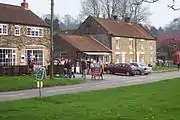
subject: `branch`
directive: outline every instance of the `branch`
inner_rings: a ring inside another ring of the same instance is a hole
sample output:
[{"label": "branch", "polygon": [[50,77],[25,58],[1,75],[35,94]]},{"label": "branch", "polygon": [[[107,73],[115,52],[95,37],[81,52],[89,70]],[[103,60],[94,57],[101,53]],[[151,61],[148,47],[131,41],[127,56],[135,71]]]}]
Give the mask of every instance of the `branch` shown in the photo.
[{"label": "branch", "polygon": [[169,5],[167,6],[175,11],[180,10],[180,8],[175,8],[174,5],[173,3],[173,5]]},{"label": "branch", "polygon": [[160,1],[158,0],[142,0],[138,2],[137,0],[135,4],[134,2],[134,5],[140,5],[144,3],[144,2],[149,3],[154,3]]}]

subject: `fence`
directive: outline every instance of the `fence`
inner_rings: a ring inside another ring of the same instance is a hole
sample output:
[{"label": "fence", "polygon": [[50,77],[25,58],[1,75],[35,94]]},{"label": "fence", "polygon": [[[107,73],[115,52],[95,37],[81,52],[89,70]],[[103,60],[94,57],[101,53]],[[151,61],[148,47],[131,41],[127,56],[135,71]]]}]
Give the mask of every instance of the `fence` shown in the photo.
[{"label": "fence", "polygon": [[[54,74],[63,74],[64,70],[64,65],[55,65],[53,66]],[[47,75],[49,75],[51,71],[51,66],[50,65],[48,66]]]},{"label": "fence", "polygon": [[19,76],[24,74],[28,74],[28,66],[1,66],[0,69],[0,75],[3,76],[1,75],[12,76]]},{"label": "fence", "polygon": [[[20,76],[25,74],[25,75],[29,74],[29,69],[27,65],[22,66],[22,65],[18,66],[0,66],[0,76],[4,76],[2,75],[7,76]],[[64,70],[64,66],[62,65],[54,65],[54,74],[62,74]],[[51,68],[49,64],[47,71],[47,75],[51,74],[50,73]]]}]

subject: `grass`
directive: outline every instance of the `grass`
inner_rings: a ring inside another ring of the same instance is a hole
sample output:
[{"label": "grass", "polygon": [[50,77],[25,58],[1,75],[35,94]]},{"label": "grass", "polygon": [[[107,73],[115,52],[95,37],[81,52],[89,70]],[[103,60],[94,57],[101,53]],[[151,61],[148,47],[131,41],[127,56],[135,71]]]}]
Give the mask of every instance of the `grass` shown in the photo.
[{"label": "grass", "polygon": [[57,96],[42,98],[41,100],[37,99],[32,99],[24,100],[9,102],[0,102],[0,120],[34,120],[32,119],[39,120],[180,120],[180,103],[179,105],[180,98],[180,89],[179,85],[180,83],[180,79],[176,78],[176,79],[169,80],[150,84],[142,85],[132,86],[121,88],[109,89],[101,91],[96,91]]},{"label": "grass", "polygon": [[[28,89],[36,88],[36,81],[34,76],[18,76],[14,77],[2,76],[4,77],[0,77],[0,92],[11,91],[19,90]],[[57,78],[53,80],[47,79],[43,80],[44,87],[48,87],[62,85],[69,85],[82,83],[83,81],[78,79],[74,79],[70,80],[63,78],[59,78],[61,77]]]},{"label": "grass", "polygon": [[159,72],[164,71],[172,71],[177,70],[177,66],[173,65],[169,67],[167,66],[164,67],[160,66],[156,66],[154,69],[153,67],[153,71]]}]

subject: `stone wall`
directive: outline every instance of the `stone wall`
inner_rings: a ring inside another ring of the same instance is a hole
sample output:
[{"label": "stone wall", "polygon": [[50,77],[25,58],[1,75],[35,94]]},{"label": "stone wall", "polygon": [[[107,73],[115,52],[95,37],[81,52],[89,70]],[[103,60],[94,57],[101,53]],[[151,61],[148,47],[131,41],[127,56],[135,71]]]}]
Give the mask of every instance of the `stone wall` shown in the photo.
[{"label": "stone wall", "polygon": [[49,64],[50,60],[50,29],[48,28],[43,28],[43,37],[28,37],[27,34],[27,26],[21,25],[20,24],[21,29],[20,32],[20,36],[15,36],[14,34],[15,26],[13,24],[9,24],[8,27],[8,35],[0,35],[0,48],[16,48],[17,61],[17,65],[21,64],[20,63],[20,56],[23,54],[25,54],[25,50],[28,45],[29,50],[32,45],[33,50],[34,49],[42,49],[44,50],[44,54],[45,62],[44,60],[45,65]]}]

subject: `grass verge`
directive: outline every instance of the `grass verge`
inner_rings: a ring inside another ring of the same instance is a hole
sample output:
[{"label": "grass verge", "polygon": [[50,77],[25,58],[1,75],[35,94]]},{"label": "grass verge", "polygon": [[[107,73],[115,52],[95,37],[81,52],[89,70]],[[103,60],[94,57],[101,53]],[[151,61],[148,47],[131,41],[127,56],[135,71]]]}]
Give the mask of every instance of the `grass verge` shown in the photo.
[{"label": "grass verge", "polygon": [[154,72],[165,72],[174,71],[178,70],[177,66],[173,66],[175,65],[169,67],[165,66],[166,67],[157,66],[154,68],[153,69]]},{"label": "grass verge", "polygon": [[180,88],[179,86],[180,82],[180,78],[149,84],[125,87],[121,88],[109,89],[101,91],[96,91],[64,95],[42,98],[41,100],[37,99],[32,99],[24,100],[9,102],[0,102],[0,120],[34,120],[32,119],[41,120],[101,120],[180,120],[180,103],[179,105],[180,97]]},{"label": "grass verge", "polygon": [[[14,77],[2,76],[4,77],[0,77],[0,92],[12,91],[28,89],[36,88],[36,81],[34,76],[18,76]],[[44,87],[49,87],[62,85],[66,85],[79,84],[83,82],[82,80],[76,79],[69,79],[57,77],[53,80],[47,79],[43,80]]]}]

